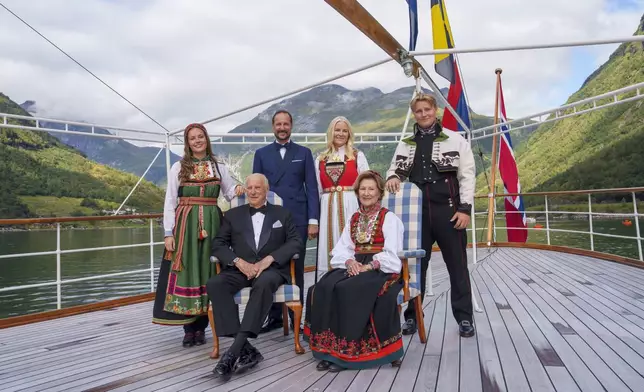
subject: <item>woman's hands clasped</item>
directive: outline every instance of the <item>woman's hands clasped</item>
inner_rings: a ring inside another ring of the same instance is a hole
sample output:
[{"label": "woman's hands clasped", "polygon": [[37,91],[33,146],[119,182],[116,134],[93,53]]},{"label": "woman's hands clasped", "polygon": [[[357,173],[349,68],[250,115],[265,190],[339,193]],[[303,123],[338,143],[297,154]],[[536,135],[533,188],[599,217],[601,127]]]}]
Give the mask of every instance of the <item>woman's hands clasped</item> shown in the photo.
[{"label": "woman's hands clasped", "polygon": [[348,260],[346,264],[347,266],[347,274],[350,276],[354,276],[358,275],[361,271],[361,264],[354,260]]}]

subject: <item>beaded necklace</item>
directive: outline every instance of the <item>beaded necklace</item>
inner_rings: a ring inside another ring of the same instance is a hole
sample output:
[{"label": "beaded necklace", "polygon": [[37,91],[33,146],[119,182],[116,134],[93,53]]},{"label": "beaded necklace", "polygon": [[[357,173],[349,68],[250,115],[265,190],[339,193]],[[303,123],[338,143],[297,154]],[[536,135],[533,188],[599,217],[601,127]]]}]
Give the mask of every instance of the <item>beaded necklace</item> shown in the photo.
[{"label": "beaded necklace", "polygon": [[358,221],[356,227],[356,238],[358,242],[363,244],[366,243],[371,242],[376,227],[376,223],[378,219],[378,213],[381,208],[381,203],[380,201],[369,207],[365,207],[361,205],[358,211],[359,215]]}]

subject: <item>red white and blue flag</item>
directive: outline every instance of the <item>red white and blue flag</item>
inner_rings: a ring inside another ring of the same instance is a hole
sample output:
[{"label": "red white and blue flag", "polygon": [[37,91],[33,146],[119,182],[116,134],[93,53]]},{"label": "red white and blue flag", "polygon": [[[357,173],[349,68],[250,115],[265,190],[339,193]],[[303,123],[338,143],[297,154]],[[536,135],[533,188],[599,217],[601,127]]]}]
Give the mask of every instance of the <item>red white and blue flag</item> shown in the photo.
[{"label": "red white and blue flag", "polygon": [[[441,76],[450,82],[450,86],[447,98],[448,103],[452,106],[468,128],[471,127],[469,112],[462,83],[458,65],[454,54],[437,54],[435,57],[435,71]],[[454,49],[454,42],[448,18],[444,0],[431,0],[431,12],[434,49]],[[454,131],[464,132],[465,130],[448,109],[445,108],[441,125],[445,128]]]},{"label": "red white and blue flag", "polygon": [[[514,194],[521,193],[521,187],[519,179],[518,170],[512,145],[510,134],[508,131],[507,120],[501,83],[499,78],[499,100],[498,104],[499,108],[499,132],[505,132],[500,134],[500,143],[498,161],[498,169],[504,185],[504,190],[506,194]],[[528,236],[526,215],[522,196],[506,196],[505,201],[507,236],[509,242],[526,242]]]}]

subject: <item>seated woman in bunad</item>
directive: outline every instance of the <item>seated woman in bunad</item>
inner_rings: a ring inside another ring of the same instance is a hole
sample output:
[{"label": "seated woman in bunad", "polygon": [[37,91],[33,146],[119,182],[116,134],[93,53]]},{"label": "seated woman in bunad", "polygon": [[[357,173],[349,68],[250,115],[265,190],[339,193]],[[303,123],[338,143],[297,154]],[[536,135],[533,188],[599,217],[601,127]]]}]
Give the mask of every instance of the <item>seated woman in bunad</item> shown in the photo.
[{"label": "seated woman in bunad", "polygon": [[316,174],[320,196],[320,228],[319,232],[316,281],[329,270],[330,252],[337,242],[344,228],[346,220],[359,208],[356,196],[353,190],[353,186],[359,174],[370,169],[365,154],[354,148],[354,136],[350,122],[344,117],[340,116],[335,118],[330,122],[327,132],[327,149],[317,157],[315,162]]},{"label": "seated woman in bunad", "polygon": [[400,316],[396,298],[403,286],[401,275],[402,263],[397,255],[402,249],[404,227],[402,221],[392,212],[381,206],[381,201],[384,194],[384,180],[375,171],[368,171],[359,175],[354,188],[359,200],[359,210],[353,214],[332,252],[331,270],[309,289],[307,298],[304,333],[314,357],[320,360],[316,369],[337,372],[346,369],[363,369],[389,363],[398,366],[403,355]]},{"label": "seated woman in bunad", "polygon": [[204,331],[208,324],[207,314],[209,301],[206,289],[206,281],[215,274],[215,268],[210,261],[211,242],[218,232],[222,213],[216,202],[221,192],[228,201],[244,193],[244,188],[233,179],[226,166],[214,156],[206,128],[201,124],[195,123],[187,126],[184,131],[184,154],[182,160],[172,165],[167,183],[163,220],[165,236],[165,249],[161,263],[153,312],[153,323],[164,325],[182,325],[184,330],[183,347],[205,344],[206,340]]}]

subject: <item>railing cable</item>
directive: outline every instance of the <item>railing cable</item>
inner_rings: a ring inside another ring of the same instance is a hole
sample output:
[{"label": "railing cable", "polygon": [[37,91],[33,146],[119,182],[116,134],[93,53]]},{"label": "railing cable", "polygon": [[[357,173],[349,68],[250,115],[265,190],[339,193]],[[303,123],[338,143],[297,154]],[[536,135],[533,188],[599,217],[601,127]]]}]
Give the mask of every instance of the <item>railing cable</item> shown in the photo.
[{"label": "railing cable", "polygon": [[71,60],[96,79],[141,113],[166,131],[166,132],[170,132],[169,130],[156,120],[120,93],[78,61],[53,42],[10,9],[1,2],[0,1],[0,6],[45,40],[54,47]]}]

